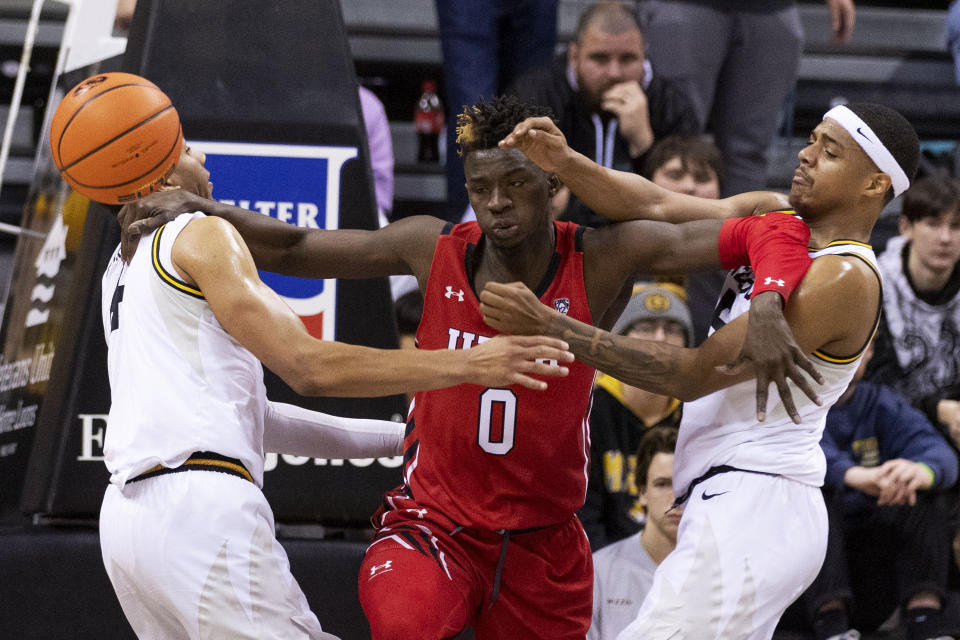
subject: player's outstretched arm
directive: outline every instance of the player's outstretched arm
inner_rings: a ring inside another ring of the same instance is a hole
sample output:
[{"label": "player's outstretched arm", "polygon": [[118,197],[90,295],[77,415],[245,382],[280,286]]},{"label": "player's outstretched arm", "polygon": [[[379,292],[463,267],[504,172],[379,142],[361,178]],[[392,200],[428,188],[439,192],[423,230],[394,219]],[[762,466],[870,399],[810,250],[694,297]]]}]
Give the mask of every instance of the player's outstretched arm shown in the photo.
[{"label": "player's outstretched arm", "polygon": [[[693,349],[675,347],[662,342],[646,341],[613,334],[569,318],[540,303],[536,296],[520,283],[489,283],[481,294],[481,310],[487,323],[498,330],[511,333],[549,335],[565,339],[578,359],[631,385],[687,401],[756,376],[754,363],[733,374],[718,370],[738,356],[746,340],[748,314],[739,317],[715,333],[700,347]],[[828,256],[816,260],[785,310],[787,322],[803,354],[825,347],[830,353],[854,353],[865,344],[871,330],[879,294],[876,278],[854,260]],[[794,420],[800,420],[787,383],[788,378],[800,387],[803,379],[802,373],[767,372],[766,378],[775,382],[786,409]],[[757,392],[758,419],[765,419],[767,390],[766,386]]]},{"label": "player's outstretched arm", "polygon": [[816,401],[816,395],[802,371],[818,382],[822,382],[820,374],[796,343],[783,315],[783,304],[803,278],[812,263],[808,251],[809,229],[798,217],[779,212],[722,221],[708,220],[677,224],[636,220],[584,233],[585,265],[589,291],[601,290],[608,283],[622,282],[625,276],[648,275],[670,275],[721,266],[728,269],[751,264],[756,275],[747,339],[740,354],[729,363],[728,372],[735,372],[747,362],[753,362],[759,388],[765,389],[782,376],[793,380],[807,396]]},{"label": "player's outstretched arm", "polygon": [[555,172],[564,184],[589,207],[604,216],[616,221],[643,219],[677,223],[705,219],[722,219],[789,207],[784,195],[772,192],[751,192],[720,200],[705,199],[669,191],[636,174],[605,168],[569,147],[563,134],[550,118],[540,117],[523,120],[500,144],[501,148],[517,148],[546,171]]},{"label": "player's outstretched arm", "polygon": [[347,418],[310,410],[294,405],[270,401],[267,405],[264,426],[264,450],[270,452],[316,458],[337,458],[342,459],[387,457],[401,454],[406,424],[391,421],[361,418]]},{"label": "player's outstretched arm", "polygon": [[519,384],[535,389],[546,389],[546,382],[531,375],[562,376],[567,374],[567,367],[547,365],[537,360],[573,361],[562,340],[539,337],[500,337],[468,350],[385,350],[313,339],[281,298],[260,280],[249,252],[236,230],[223,219],[208,217],[191,221],[176,239],[172,253],[174,265],[189,284],[194,284],[200,289],[222,327],[300,394],[358,397],[372,397],[439,388],[470,382],[488,386]]},{"label": "player's outstretched arm", "polygon": [[198,196],[182,188],[155,193],[123,207],[118,216],[122,232],[121,246],[124,259],[129,261],[141,237],[182,213],[198,211],[227,220],[242,236],[258,268],[282,274],[321,278],[364,278],[398,274],[427,273],[436,238],[445,224],[442,220],[425,216],[409,217],[380,230],[326,230],[295,227],[272,217]]}]

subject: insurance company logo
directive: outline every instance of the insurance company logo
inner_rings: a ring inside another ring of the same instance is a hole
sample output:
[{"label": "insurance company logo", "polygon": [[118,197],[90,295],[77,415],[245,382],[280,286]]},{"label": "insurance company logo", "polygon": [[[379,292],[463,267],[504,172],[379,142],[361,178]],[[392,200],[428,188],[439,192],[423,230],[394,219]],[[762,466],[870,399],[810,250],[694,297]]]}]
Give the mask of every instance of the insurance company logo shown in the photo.
[{"label": "insurance company logo", "polygon": [[[206,168],[210,171],[214,199],[251,210],[299,227],[339,229],[341,172],[346,162],[358,156],[357,147],[343,147],[198,141],[188,143],[207,156]],[[260,277],[283,298],[303,321],[312,335],[325,339],[334,339],[336,322],[336,281],[290,277],[262,271]]]},{"label": "insurance company logo", "polygon": [[68,226],[64,224],[61,215],[56,215],[53,225],[47,235],[34,263],[36,271],[36,283],[31,292],[31,304],[26,316],[25,325],[28,328],[46,323],[50,314],[50,303],[54,295],[56,279],[62,262],[66,257],[66,242]]}]

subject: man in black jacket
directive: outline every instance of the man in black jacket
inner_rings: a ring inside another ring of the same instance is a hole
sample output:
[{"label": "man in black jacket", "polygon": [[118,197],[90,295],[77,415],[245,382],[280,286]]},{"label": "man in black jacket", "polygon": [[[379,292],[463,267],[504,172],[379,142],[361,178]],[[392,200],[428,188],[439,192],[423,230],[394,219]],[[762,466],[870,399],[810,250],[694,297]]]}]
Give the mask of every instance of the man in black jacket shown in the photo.
[{"label": "man in black jacket", "polygon": [[[690,100],[668,80],[654,74],[645,56],[645,43],[636,11],[632,6],[618,2],[602,2],[588,6],[580,17],[574,41],[570,43],[567,54],[558,56],[552,65],[534,70],[518,78],[509,91],[525,101],[550,107],[571,147],[606,167],[639,173],[645,154],[657,139],[673,134],[694,134],[701,128]],[[606,223],[573,196],[561,217],[594,226]]]}]

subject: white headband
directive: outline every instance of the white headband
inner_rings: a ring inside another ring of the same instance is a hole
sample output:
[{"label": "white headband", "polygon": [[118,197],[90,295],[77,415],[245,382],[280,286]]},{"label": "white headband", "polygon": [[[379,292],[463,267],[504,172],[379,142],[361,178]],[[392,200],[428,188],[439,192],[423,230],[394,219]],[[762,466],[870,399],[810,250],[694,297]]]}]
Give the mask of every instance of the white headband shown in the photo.
[{"label": "white headband", "polygon": [[895,196],[899,195],[911,185],[907,176],[897,161],[872,130],[861,118],[845,105],[837,105],[824,114],[823,119],[830,118],[836,121],[845,129],[877,166],[882,171],[890,177]]}]

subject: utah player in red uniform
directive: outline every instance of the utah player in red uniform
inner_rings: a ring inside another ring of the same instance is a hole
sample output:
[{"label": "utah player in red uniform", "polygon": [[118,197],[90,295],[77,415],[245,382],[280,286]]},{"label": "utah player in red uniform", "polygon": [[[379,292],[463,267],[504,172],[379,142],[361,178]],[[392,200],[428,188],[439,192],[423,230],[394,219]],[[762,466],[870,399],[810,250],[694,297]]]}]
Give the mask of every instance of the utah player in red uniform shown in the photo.
[{"label": "utah player in red uniform", "polygon": [[[592,570],[589,543],[574,513],[584,502],[589,454],[587,419],[594,370],[575,362],[566,378],[552,379],[546,392],[462,385],[446,390],[417,394],[410,412],[402,486],[388,494],[373,521],[378,531],[360,570],[360,597],[375,639],[434,640],[455,637],[465,626],[473,626],[476,639],[584,639],[591,618]],[[376,231],[303,229],[220,203],[196,200],[184,192],[159,193],[131,206],[120,216],[127,224],[158,212],[200,211],[227,218],[241,232],[260,268],[308,277],[370,277],[413,273],[426,300],[417,338],[420,349],[469,348],[498,333],[482,322],[477,295],[488,282],[523,282],[546,303],[576,319],[608,328],[617,317],[636,275],[680,272],[719,267],[718,234],[723,221],[736,207],[717,204],[716,219],[676,224],[665,222],[631,222],[595,230],[551,220],[549,202],[561,183],[517,151],[496,146],[520,121],[543,112],[507,97],[466,108],[459,120],[459,142],[465,165],[468,191],[478,221],[455,226],[427,216],[407,217]],[[795,365],[786,374],[802,388],[810,388]],[[686,221],[682,208],[663,213],[671,223]],[[793,247],[806,260],[806,238],[793,239]],[[783,201],[756,202],[764,210],[782,207]],[[127,229],[133,234],[156,223],[144,221]],[[765,238],[782,239],[783,233],[774,228]]]}]

